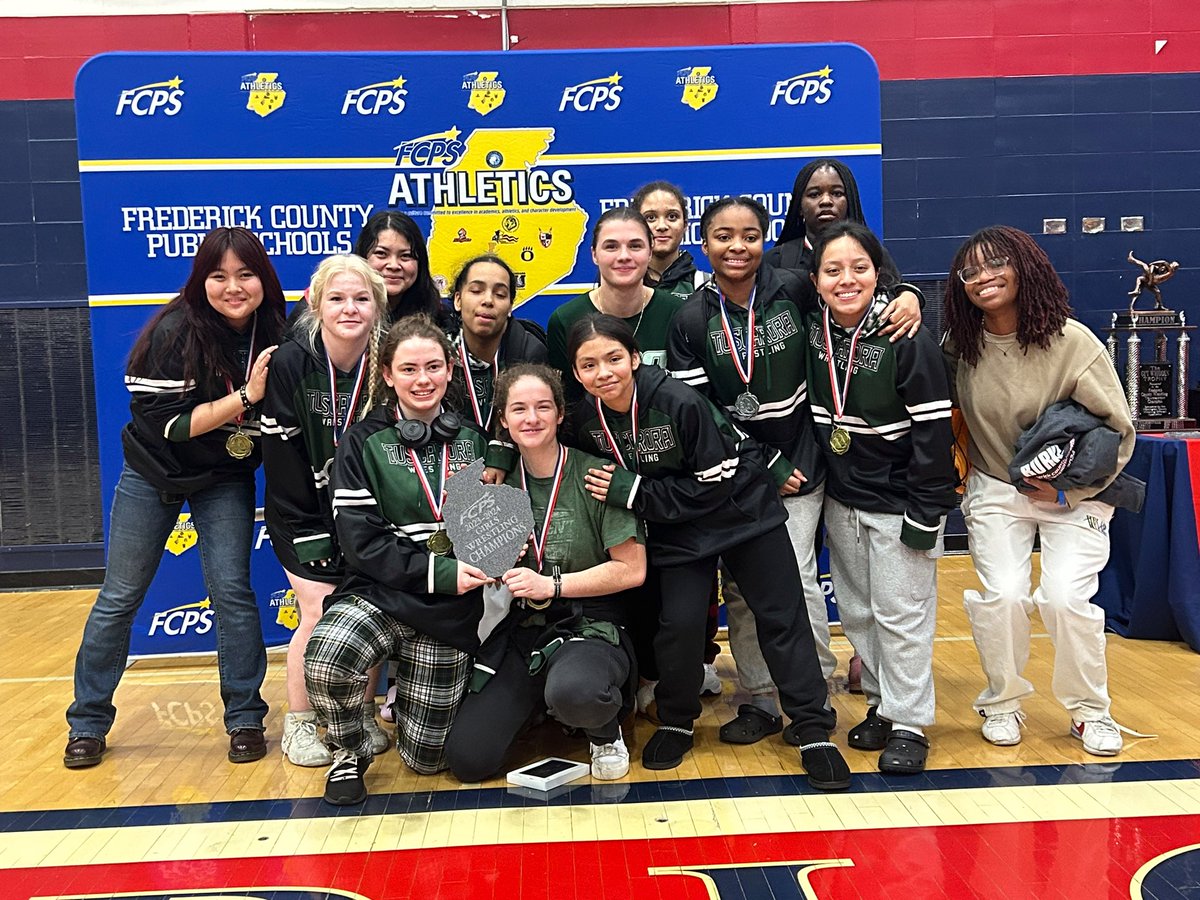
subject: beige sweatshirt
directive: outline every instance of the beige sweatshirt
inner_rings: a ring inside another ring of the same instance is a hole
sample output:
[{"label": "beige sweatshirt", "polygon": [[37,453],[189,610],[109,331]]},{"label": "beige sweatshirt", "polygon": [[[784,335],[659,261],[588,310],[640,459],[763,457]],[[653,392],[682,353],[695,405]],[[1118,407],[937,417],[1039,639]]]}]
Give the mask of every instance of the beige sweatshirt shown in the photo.
[{"label": "beige sweatshirt", "polygon": [[[1016,440],[1023,431],[1035,423],[1047,407],[1062,400],[1073,399],[1118,432],[1122,438],[1118,459],[1118,473],[1131,457],[1136,436],[1122,387],[1103,344],[1082,323],[1068,318],[1062,335],[1054,339],[1047,351],[1033,345],[1022,352],[1015,334],[999,336],[984,332],[984,344],[979,362],[973,367],[957,361],[955,383],[958,400],[970,432],[969,459],[984,473],[1006,482]],[[1096,495],[1116,477],[1117,471],[1101,485],[1069,490],[1065,495],[1070,506]]]}]

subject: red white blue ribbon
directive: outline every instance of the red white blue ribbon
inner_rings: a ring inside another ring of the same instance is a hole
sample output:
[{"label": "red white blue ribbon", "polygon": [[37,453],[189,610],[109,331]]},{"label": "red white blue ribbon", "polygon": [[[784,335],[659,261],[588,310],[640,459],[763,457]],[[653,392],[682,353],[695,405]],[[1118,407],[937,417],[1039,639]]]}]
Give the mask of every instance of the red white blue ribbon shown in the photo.
[{"label": "red white blue ribbon", "polygon": [[[558,457],[553,476],[553,480],[542,527],[540,532],[535,528],[531,541],[538,566],[538,573],[542,570],[544,560],[546,543],[550,532],[550,526],[560,491],[568,451],[566,447],[560,444]],[[521,467],[521,477],[522,489],[528,492],[526,469],[522,460]]]},{"label": "red white blue ribbon", "polygon": [[755,317],[754,302],[757,285],[752,288],[747,308],[746,345],[746,361],[744,365],[740,359],[730,319],[728,313],[724,294],[719,292],[719,308],[723,330],[730,350],[730,355],[740,380],[748,387],[753,375],[755,359]]},{"label": "red white blue ribbon", "polygon": [[361,394],[362,388],[365,382],[366,368],[366,352],[361,356],[354,377],[354,384],[347,407],[345,421],[339,425],[338,414],[338,403],[336,371],[326,350],[326,357],[330,388],[331,413],[333,444],[337,448],[341,438],[352,422]]},{"label": "red white blue ribbon", "polygon": [[[595,398],[595,402],[601,428],[612,449],[615,460],[623,468],[627,470],[631,468],[626,462],[615,437],[607,424],[603,410],[603,405],[599,398]],[[634,469],[638,468],[638,407],[637,386],[635,381],[633,388],[631,410],[631,424],[633,451],[632,460]]]}]

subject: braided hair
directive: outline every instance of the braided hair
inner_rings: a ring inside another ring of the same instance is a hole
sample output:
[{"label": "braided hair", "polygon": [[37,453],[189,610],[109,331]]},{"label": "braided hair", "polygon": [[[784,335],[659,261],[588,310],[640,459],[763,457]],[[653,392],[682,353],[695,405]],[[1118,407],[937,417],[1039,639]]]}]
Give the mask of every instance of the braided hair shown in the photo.
[{"label": "braided hair", "polygon": [[792,195],[781,232],[776,241],[776,246],[795,240],[803,240],[806,235],[806,227],[801,208],[801,200],[810,180],[818,170],[829,168],[837,173],[844,187],[847,206],[846,219],[865,225],[865,218],[856,179],[850,169],[839,160],[831,158],[821,158],[813,161],[804,166],[797,175],[793,186]]},{"label": "braided hair", "polygon": [[970,301],[966,288],[957,273],[974,258],[1006,257],[1017,278],[1018,345],[1025,352],[1031,345],[1047,349],[1055,337],[1061,334],[1071,311],[1067,289],[1044,251],[1029,234],[1010,226],[994,225],[977,231],[961,245],[955,255],[947,282],[944,301],[946,331],[963,360],[972,366],[978,363],[983,347],[983,312]]}]

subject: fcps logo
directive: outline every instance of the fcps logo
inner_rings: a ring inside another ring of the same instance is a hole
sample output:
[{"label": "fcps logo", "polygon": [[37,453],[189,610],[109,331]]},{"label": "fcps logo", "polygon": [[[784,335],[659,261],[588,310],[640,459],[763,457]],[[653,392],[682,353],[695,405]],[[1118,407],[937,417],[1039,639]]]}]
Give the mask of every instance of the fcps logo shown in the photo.
[{"label": "fcps logo", "polygon": [[595,79],[565,88],[560,101],[559,112],[566,111],[569,105],[578,112],[590,112],[600,108],[611,112],[620,106],[622,88],[619,83],[622,76],[615,71],[611,76]]},{"label": "fcps logo", "polygon": [[794,76],[775,83],[771,98],[770,105],[775,106],[780,101],[789,106],[805,105],[810,100],[817,105],[825,104],[831,97],[831,87],[834,83],[830,76],[833,70],[827,65],[821,69]]},{"label": "fcps logo", "polygon": [[406,79],[399,75],[395,79],[367,85],[346,91],[340,114],[344,116],[353,112],[361,116],[373,116],[382,113],[395,116],[403,111],[406,104],[405,98],[408,92],[405,88]]},{"label": "fcps logo", "polygon": [[143,85],[120,92],[116,112],[117,117],[128,113],[140,117],[157,115],[174,116],[181,111],[184,92],[181,88],[182,80],[177,74],[173,79]]}]

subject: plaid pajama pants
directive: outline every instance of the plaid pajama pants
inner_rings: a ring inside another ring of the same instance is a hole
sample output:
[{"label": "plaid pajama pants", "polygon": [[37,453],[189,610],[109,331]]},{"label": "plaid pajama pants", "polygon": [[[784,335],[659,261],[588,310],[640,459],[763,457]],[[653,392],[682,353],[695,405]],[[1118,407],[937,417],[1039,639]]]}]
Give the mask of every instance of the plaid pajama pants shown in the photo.
[{"label": "plaid pajama pants", "polygon": [[367,758],[371,757],[370,742],[363,729],[363,716],[368,713],[364,699],[368,670],[385,659],[394,658],[398,661],[396,711],[398,753],[407,765],[420,774],[432,774],[446,768],[444,745],[452,723],[465,692],[471,668],[471,656],[414,630],[356,596],[337,601],[318,621],[305,653],[305,680],[311,705],[328,721],[327,742]]}]

